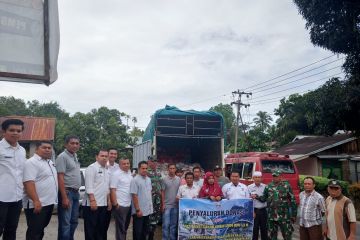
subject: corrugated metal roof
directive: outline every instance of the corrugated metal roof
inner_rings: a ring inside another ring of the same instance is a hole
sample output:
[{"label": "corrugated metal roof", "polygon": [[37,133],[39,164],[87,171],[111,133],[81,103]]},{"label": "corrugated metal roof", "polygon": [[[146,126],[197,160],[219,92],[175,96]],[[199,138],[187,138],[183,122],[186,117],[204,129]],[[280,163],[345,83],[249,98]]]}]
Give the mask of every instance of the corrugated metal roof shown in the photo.
[{"label": "corrugated metal roof", "polygon": [[281,154],[290,155],[305,155],[314,154],[320,151],[323,151],[332,147],[337,146],[356,139],[352,135],[342,134],[327,137],[323,136],[311,137],[306,137],[290,143],[279,148],[274,151]]},{"label": "corrugated metal roof", "polygon": [[20,140],[21,141],[34,141],[45,140],[52,141],[54,140],[55,130],[55,123],[56,119],[54,118],[37,117],[17,116],[7,116],[5,117],[0,117],[0,124],[5,120],[7,119],[14,118],[22,120],[24,122],[24,126],[25,128],[22,136]]}]

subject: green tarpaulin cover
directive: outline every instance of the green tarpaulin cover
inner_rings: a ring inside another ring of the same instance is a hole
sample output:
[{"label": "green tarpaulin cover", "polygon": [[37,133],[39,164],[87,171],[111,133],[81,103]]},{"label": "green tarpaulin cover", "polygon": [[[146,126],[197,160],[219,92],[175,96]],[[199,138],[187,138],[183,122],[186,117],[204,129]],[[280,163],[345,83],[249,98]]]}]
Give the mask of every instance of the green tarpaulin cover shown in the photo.
[{"label": "green tarpaulin cover", "polygon": [[[158,117],[165,116],[200,116],[204,117],[208,116],[215,117],[220,117],[221,123],[223,129],[222,133],[226,133],[226,131],[222,114],[217,112],[211,111],[205,111],[185,110],[181,110],[176,107],[166,105],[165,108],[158,110],[153,114],[149,123],[146,129],[142,140],[144,142],[149,140],[153,142],[153,138],[156,126],[156,120]],[[227,134],[224,134],[224,139],[226,135]]]}]

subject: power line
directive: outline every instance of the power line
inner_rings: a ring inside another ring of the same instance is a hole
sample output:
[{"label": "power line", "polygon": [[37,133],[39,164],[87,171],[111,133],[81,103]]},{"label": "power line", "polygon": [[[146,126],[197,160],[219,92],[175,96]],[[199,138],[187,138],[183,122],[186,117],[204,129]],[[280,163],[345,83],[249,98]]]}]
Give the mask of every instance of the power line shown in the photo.
[{"label": "power line", "polygon": [[307,65],[291,71],[281,75],[259,83],[255,84],[244,89],[245,90],[253,88],[253,87],[261,85],[267,82],[269,82],[280,78],[284,76],[286,76],[290,74],[298,71],[313,65],[330,58],[336,55],[334,54],[329,56],[314,62]]},{"label": "power line", "polygon": [[[336,69],[342,66],[340,65],[337,66],[323,71],[322,71],[305,77],[297,79],[294,80],[280,85],[272,86],[274,87],[264,89],[257,91],[253,92],[256,93],[266,91],[270,89],[276,88],[279,87],[295,82],[309,78],[314,76],[319,75],[326,72]],[[279,82],[282,82],[283,80],[270,84],[263,86],[269,86]],[[283,79],[286,80],[287,80],[287,79]],[[289,79],[291,78],[287,78]]]},{"label": "power line", "polygon": [[[336,60],[331,62],[320,66],[309,70],[289,77],[284,79],[281,79],[281,80],[270,83],[263,86],[252,89],[252,91],[254,90],[261,89],[265,87],[270,86],[274,84],[278,83],[291,79],[295,77],[300,76],[304,74],[320,68],[324,66],[328,65],[337,61],[339,61],[340,60]],[[322,71],[324,72],[329,71],[335,68],[338,68],[342,66],[343,65],[338,65],[338,66]],[[323,73],[321,72],[317,74]],[[310,76],[312,76],[311,74]]]},{"label": "power line", "polygon": [[204,102],[208,101],[222,97],[224,97],[230,94],[223,94],[221,95],[220,95],[209,98],[195,102],[189,104],[181,105],[178,107],[183,107],[190,106],[195,104]]},{"label": "power line", "polygon": [[[314,65],[318,63],[326,60],[336,55],[337,54],[334,54],[316,61],[304,66],[291,71],[275,77],[271,79],[264,81],[260,83],[255,84],[244,89],[245,90],[254,87],[262,85],[267,82],[278,79],[282,77],[306,68],[310,66]],[[229,91],[228,93],[226,93],[209,98],[208,98],[184,105],[179,106],[181,107],[190,106],[195,104],[200,103],[227,96],[231,94]],[[138,119],[146,117],[147,117],[152,114],[150,113],[148,114],[143,114],[136,116]],[[336,61],[337,61],[343,59],[341,58],[337,60]],[[332,62],[336,62],[334,61],[332,61]]]},{"label": "power line", "polygon": [[262,98],[266,96],[273,95],[273,94],[286,91],[300,87],[313,83],[326,79],[328,79],[335,76],[342,74],[342,72],[340,72],[331,76],[326,77],[310,82],[300,85],[285,89],[269,93],[270,94],[266,94],[259,97],[253,99],[257,99]]},{"label": "power line", "polygon": [[[249,103],[253,105],[255,103],[261,102],[265,102],[269,100],[281,99],[289,96],[295,93],[290,93],[290,94],[279,97],[272,98],[266,99],[255,101],[250,101]],[[309,92],[311,90],[305,90],[307,91],[297,92],[297,94],[301,94]]]},{"label": "power line", "polygon": [[[249,88],[254,86],[261,85],[269,81],[275,80],[282,77],[298,71],[318,63],[335,56],[335,54],[329,56],[314,62],[307,65],[291,71],[289,72],[276,77],[258,84],[256,84],[245,89],[249,89]],[[201,100],[191,103],[179,106],[180,107],[185,107],[200,103],[206,102],[211,100],[230,95],[230,93],[225,93],[223,94],[202,100]],[[315,68],[309,70],[302,73],[297,74],[288,78],[282,80],[277,82],[281,82],[292,78],[320,68],[324,66],[328,65],[332,63],[340,60],[344,58],[344,57],[337,59],[328,63],[321,65]],[[263,88],[261,87],[257,88],[253,89],[255,90],[256,89]],[[327,70],[328,71],[332,70],[334,68]],[[269,85],[266,85],[262,87],[265,87]],[[319,74],[314,74],[314,76],[317,75]],[[325,71],[324,71],[322,72],[327,72]]]},{"label": "power line", "polygon": [[269,101],[268,101],[261,103],[253,103],[251,104],[252,106],[257,105],[262,105],[270,103],[279,102],[280,99],[277,100]]}]

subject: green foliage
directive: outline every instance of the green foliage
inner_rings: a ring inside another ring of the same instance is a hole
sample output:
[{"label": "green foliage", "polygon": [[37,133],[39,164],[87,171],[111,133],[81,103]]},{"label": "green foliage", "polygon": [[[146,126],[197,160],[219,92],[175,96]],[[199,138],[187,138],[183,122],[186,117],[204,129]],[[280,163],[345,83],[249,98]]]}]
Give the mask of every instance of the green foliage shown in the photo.
[{"label": "green foliage", "polygon": [[[329,195],[327,191],[327,186],[329,182],[332,179],[324,178],[326,177],[314,176],[310,176],[313,177],[315,179],[316,183],[316,185],[315,190],[320,193],[325,197],[326,197]],[[346,181],[340,181],[340,185],[342,186],[342,191],[344,195],[349,196],[349,183]],[[308,176],[306,175],[299,175],[300,187],[301,191],[305,190],[304,189],[304,178]]]},{"label": "green foliage", "polygon": [[346,59],[343,67],[346,74],[346,95],[344,99],[345,104],[342,108],[346,109],[344,122],[348,130],[352,130],[360,134],[360,108],[360,20],[360,5],[358,0],[294,0],[300,13],[306,21],[306,28],[310,30],[310,39],[313,44],[325,48],[335,53],[346,54]]},{"label": "green foliage", "polygon": [[122,124],[120,117],[121,117],[121,113],[117,110],[104,107],[100,107],[99,109],[94,109],[90,112],[85,114],[83,113],[75,113],[70,122],[68,130],[69,134],[74,133],[80,137],[82,147],[78,154],[82,165],[86,166],[95,161],[95,156],[99,149],[112,147],[120,150],[125,148],[130,140],[130,138],[126,131],[126,126]]},{"label": "green foliage", "polygon": [[337,78],[332,78],[322,86],[315,90],[302,95],[296,94],[291,95],[286,99],[281,99],[279,107],[275,111],[275,115],[279,116],[277,123],[278,133],[280,145],[286,144],[294,138],[296,134],[317,135],[331,135],[340,129],[347,129],[345,124],[347,118],[346,113],[346,95],[347,95],[345,83]]},{"label": "green foliage", "polygon": [[267,112],[259,111],[256,115],[258,116],[253,119],[253,120],[255,124],[256,128],[257,128],[263,132],[270,128],[271,125],[270,125],[273,119],[272,118]]},{"label": "green foliage", "polygon": [[13,115],[20,115],[25,116],[30,115],[30,113],[29,108],[28,110],[26,104],[23,100],[14,98],[15,97],[0,97],[0,116]]},{"label": "green foliage", "polygon": [[225,150],[229,150],[229,147],[233,146],[234,142],[235,130],[235,123],[236,117],[233,111],[233,109],[231,105],[229,104],[225,104],[219,103],[219,104],[210,108],[209,110],[212,111],[220,113],[223,116],[227,133],[226,132],[226,137],[227,145],[225,148]]},{"label": "green foliage", "polygon": [[141,139],[144,134],[144,130],[142,130],[135,126],[135,128],[134,126],[130,132],[130,135],[134,137],[139,137]]},{"label": "green foliage", "polygon": [[[272,120],[271,116],[267,112],[259,111],[254,119],[255,126],[252,127],[248,125],[244,124],[244,126],[239,127],[238,137],[237,152],[258,151],[266,151],[270,150],[269,143],[274,137],[275,139],[274,133],[275,134],[274,128],[270,125]],[[236,117],[233,111],[233,108],[228,104],[223,104],[221,103],[209,109],[213,111],[223,114],[224,119],[227,130],[227,145],[224,150],[226,151],[234,152],[234,142],[236,127]],[[245,128],[246,136],[244,134],[242,128]]]},{"label": "green foliage", "polygon": [[[239,130],[238,139],[237,152],[241,152],[256,151],[263,152],[271,150],[271,143],[275,137],[275,131],[276,127],[270,125],[271,119],[270,115],[265,112],[260,112],[257,113],[258,118],[254,118],[255,126],[244,125],[246,132],[246,137],[244,134],[242,129]],[[232,144],[229,149],[232,152],[234,152],[234,147]]]},{"label": "green foliage", "polygon": [[354,204],[356,211],[357,219],[360,220],[360,183],[356,183],[358,184],[353,184],[349,186],[349,193],[350,197],[352,200]]},{"label": "green foliage", "polygon": [[225,125],[227,129],[231,129],[234,125],[236,117],[233,111],[233,109],[231,105],[229,104],[223,104],[221,103],[209,109],[211,111],[217,112],[222,114],[224,118]]},{"label": "green foliage", "polygon": [[[100,148],[106,149],[111,147],[116,148],[120,151],[120,157],[126,157],[131,158],[132,154],[130,150],[125,149],[126,146],[133,143],[127,131],[127,126],[122,123],[121,117],[125,117],[130,118],[130,116],[115,109],[109,109],[105,107],[101,107],[98,109],[94,109],[87,113],[76,113],[72,116],[62,108],[57,102],[41,103],[36,100],[25,103],[23,100],[12,97],[0,97],[0,116],[16,115],[23,116],[49,117],[56,118],[54,146],[57,155],[64,149],[64,140],[66,135],[75,135],[79,136],[81,145],[78,155],[82,166],[86,166],[95,161],[95,156]],[[133,118],[134,125],[137,122],[136,118]],[[135,133],[139,134],[142,130],[139,130]]]}]

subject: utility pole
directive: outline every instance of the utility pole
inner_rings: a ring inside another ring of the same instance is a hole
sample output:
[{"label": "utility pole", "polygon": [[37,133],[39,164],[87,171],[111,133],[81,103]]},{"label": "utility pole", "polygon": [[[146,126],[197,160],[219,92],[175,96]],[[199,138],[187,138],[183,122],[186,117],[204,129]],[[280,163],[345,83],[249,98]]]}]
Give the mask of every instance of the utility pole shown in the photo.
[{"label": "utility pole", "polygon": [[245,107],[246,108],[250,106],[250,104],[243,104],[241,101],[241,99],[242,95],[246,95],[248,97],[253,94],[250,92],[246,92],[238,90],[237,91],[233,91],[232,93],[234,97],[237,96],[237,99],[233,102],[231,102],[231,105],[236,105],[236,123],[235,138],[235,142],[234,151],[236,154],[237,150],[237,145],[239,126],[239,121],[241,121],[242,128],[244,136],[245,141],[248,147],[248,151],[250,151],[250,147],[249,143],[247,139],[246,133],[243,122],[242,117],[240,111],[241,107]]}]

